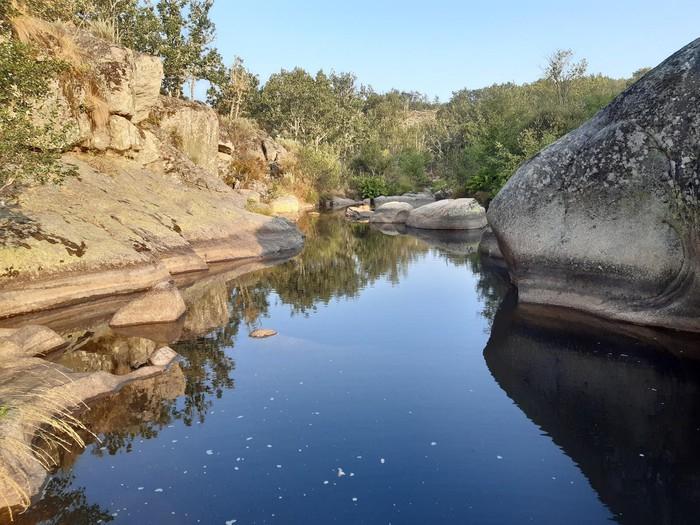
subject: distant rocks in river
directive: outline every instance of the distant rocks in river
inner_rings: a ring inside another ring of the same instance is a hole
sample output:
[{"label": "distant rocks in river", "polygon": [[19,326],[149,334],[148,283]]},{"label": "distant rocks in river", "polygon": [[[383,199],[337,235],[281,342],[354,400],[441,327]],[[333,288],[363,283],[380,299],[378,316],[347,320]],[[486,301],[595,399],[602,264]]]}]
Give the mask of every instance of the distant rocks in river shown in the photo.
[{"label": "distant rocks in river", "polygon": [[700,38],[667,59],[616,98],[607,108],[521,166],[489,206],[488,218],[518,289],[520,301],[556,305],[587,311],[600,316],[637,323],[700,332],[700,157],[697,152],[700,138]]},{"label": "distant rocks in river", "polygon": [[344,209],[348,207],[363,204],[362,202],[347,198],[343,197],[335,196],[329,199],[328,199],[323,202],[323,208],[330,210],[339,210]]},{"label": "distant rocks in river", "polygon": [[375,207],[379,207],[390,202],[402,202],[410,204],[414,208],[435,202],[435,198],[430,192],[422,192],[418,193],[406,193],[402,195],[390,196],[380,196],[375,198],[374,201]]},{"label": "distant rocks in river", "polygon": [[400,224],[405,224],[409,214],[414,208],[410,203],[392,201],[381,205],[376,208],[374,214],[370,217],[370,222],[375,223]]},{"label": "distant rocks in river", "polygon": [[373,213],[369,205],[364,204],[360,206],[353,206],[346,208],[345,213],[346,218],[353,221],[364,222],[368,221],[373,214]]},{"label": "distant rocks in river", "polygon": [[461,230],[480,229],[486,226],[486,217],[484,208],[480,206],[475,199],[467,198],[460,199],[446,199],[421,206],[411,211],[405,224],[409,227],[423,229],[452,230]]}]

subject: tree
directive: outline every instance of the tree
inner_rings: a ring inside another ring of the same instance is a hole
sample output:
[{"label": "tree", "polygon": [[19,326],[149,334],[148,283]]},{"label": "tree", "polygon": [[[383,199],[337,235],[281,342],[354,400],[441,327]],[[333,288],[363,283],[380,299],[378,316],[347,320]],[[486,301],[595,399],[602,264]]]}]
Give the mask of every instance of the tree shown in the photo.
[{"label": "tree", "polygon": [[566,102],[571,88],[575,81],[581,79],[585,74],[588,67],[587,61],[585,58],[576,63],[572,61],[574,54],[570,49],[565,50],[556,50],[553,54],[548,57],[548,62],[545,68],[545,79],[553,84],[556,90],[559,102],[563,106]]},{"label": "tree", "polygon": [[75,173],[75,167],[61,163],[60,155],[65,144],[65,130],[54,114],[47,114],[40,120],[35,117],[35,104],[48,94],[49,81],[65,69],[65,65],[59,61],[45,57],[40,57],[35,49],[4,34],[0,44],[0,138],[0,194],[5,192],[15,184],[22,181],[59,182],[66,176]]},{"label": "tree", "polygon": [[186,0],[158,0],[157,11],[160,19],[161,41],[159,53],[163,60],[164,77],[162,87],[164,94],[175,97],[182,97],[182,87],[187,77],[187,72],[189,56],[187,43],[183,31],[185,24],[183,16],[183,10],[186,5]]},{"label": "tree", "polygon": [[221,56],[216,49],[211,47],[215,37],[215,26],[208,15],[213,4],[213,0],[190,0],[186,28],[187,32],[186,51],[187,58],[186,65],[186,73],[189,83],[190,99],[194,100],[196,81],[202,79],[213,80],[223,65]]},{"label": "tree", "polygon": [[207,100],[219,113],[227,115],[229,119],[236,119],[251,109],[252,102],[259,82],[258,78],[246,69],[242,58],[236,56],[231,68],[221,68],[217,75],[213,77],[212,84],[207,93]]}]

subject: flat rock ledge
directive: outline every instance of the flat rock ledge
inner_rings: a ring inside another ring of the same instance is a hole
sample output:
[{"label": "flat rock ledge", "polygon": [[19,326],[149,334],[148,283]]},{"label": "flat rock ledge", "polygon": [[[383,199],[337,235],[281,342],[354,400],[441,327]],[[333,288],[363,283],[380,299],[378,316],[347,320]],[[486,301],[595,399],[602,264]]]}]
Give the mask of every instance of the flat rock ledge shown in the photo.
[{"label": "flat rock ledge", "polygon": [[484,228],[487,224],[485,211],[474,198],[463,198],[461,199],[446,199],[421,206],[411,211],[406,221],[407,227],[422,229],[449,230],[474,230]]},{"label": "flat rock ledge", "polygon": [[168,323],[178,321],[186,313],[186,305],[180,293],[174,284],[167,282],[158,285],[141,297],[135,299],[118,310],[114,315],[109,323],[111,327],[122,327],[146,324]]}]

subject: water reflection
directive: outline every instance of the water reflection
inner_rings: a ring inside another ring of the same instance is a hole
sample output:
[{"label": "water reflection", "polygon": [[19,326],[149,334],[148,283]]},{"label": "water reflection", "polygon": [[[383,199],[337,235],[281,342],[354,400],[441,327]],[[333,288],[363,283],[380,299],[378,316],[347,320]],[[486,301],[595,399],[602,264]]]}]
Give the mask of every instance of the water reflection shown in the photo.
[{"label": "water reflection", "polygon": [[528,417],[545,431],[578,465],[602,500],[611,510],[620,524],[672,524],[697,523],[697,507],[700,500],[700,452],[697,446],[700,435],[700,368],[696,362],[680,359],[654,344],[607,332],[595,331],[569,323],[565,325],[527,315],[527,311],[516,307],[514,296],[509,296],[498,312],[484,356],[488,366],[498,383]]},{"label": "water reflection", "polygon": [[[463,275],[473,278],[479,312],[478,334],[484,328],[491,334],[484,353],[486,365],[502,390],[573,459],[620,523],[692,523],[694,507],[700,500],[700,455],[692,447],[700,437],[700,373],[697,367],[648,343],[596,329],[574,333],[574,326],[527,316],[526,309],[518,308],[506,276],[486,266],[477,253],[478,234],[449,232],[434,234],[345,222],[340,216],[306,217],[301,225],[307,235],[304,253],[281,265],[241,276],[239,272],[217,274],[182,291],[189,310],[181,325],[181,341],[171,345],[184,359],[166,375],[125,387],[119,394],[96,404],[85,416],[89,426],[103,440],[88,447],[92,456],[110,456],[133,451],[138,441],[155,438],[176,421],[188,428],[206,422],[217,400],[236,387],[233,377],[236,366],[231,349],[281,302],[294,314],[308,315],[340,298],[355,298],[382,279],[398,286],[413,264],[421,262],[431,250],[435,257],[429,271],[439,271],[442,261],[449,267],[469,268]],[[19,523],[92,523],[111,520],[112,516],[90,502],[84,490],[71,479],[70,469],[81,452],[63,454],[63,469],[49,485],[45,498],[24,515]],[[108,360],[102,349],[113,335],[96,333],[91,340],[80,341],[107,370],[138,359],[139,339],[120,339],[122,360]],[[466,426],[455,443],[479,429],[471,429],[471,412],[456,410],[448,413],[454,427]],[[456,373],[450,394],[459,406],[462,378]],[[482,374],[506,405],[511,406],[486,372]],[[434,330],[444,329],[428,313],[422,314]],[[489,437],[472,437],[472,450]],[[481,466],[483,474],[491,475],[497,470]],[[396,419],[395,428],[407,423],[405,417]],[[460,462],[452,456],[443,465]],[[397,358],[387,355],[385,365]],[[428,357],[423,366],[435,365]],[[322,363],[310,361],[312,369]],[[463,485],[479,482],[470,478]],[[483,333],[477,349],[483,348]],[[422,346],[415,356],[425,354]]]}]

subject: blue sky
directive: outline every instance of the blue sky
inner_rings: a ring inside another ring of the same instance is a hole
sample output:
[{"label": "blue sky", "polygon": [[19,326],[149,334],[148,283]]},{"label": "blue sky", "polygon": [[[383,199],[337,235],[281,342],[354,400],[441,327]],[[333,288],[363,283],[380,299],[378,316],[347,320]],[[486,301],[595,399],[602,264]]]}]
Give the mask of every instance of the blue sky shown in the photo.
[{"label": "blue sky", "polygon": [[590,71],[617,77],[628,76],[639,67],[656,65],[667,56],[700,35],[700,0],[678,0],[500,1],[411,0],[397,1],[375,0],[333,1],[305,0],[293,1],[267,0],[263,2],[230,0],[217,0],[211,14],[217,26],[217,45],[228,64],[235,54],[242,56],[246,65],[264,81],[273,72],[300,66],[313,73],[319,69],[354,72],[360,81],[382,91],[394,88],[419,91],[447,100],[453,91],[466,87],[475,88],[506,81],[527,82],[539,78],[547,55],[558,48],[572,48],[577,56],[587,58]]}]

